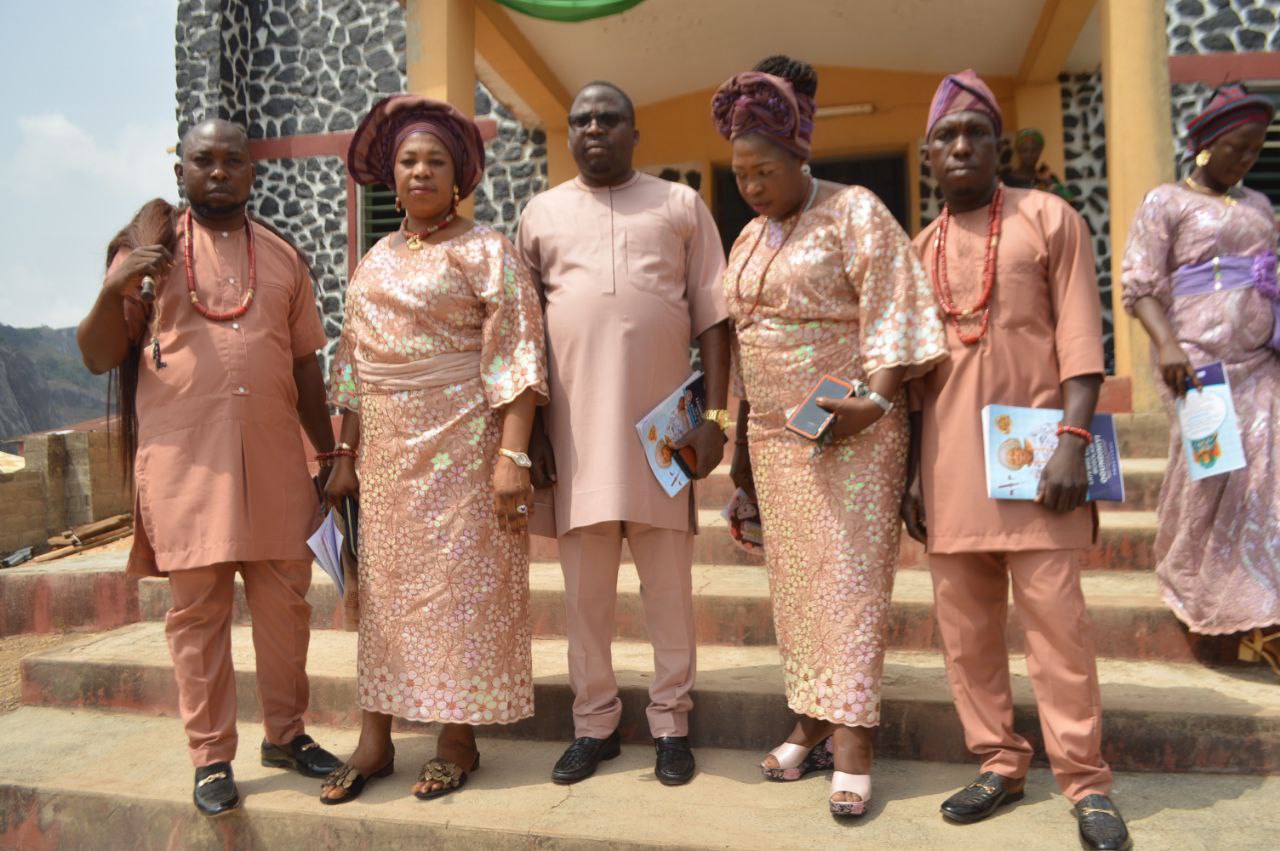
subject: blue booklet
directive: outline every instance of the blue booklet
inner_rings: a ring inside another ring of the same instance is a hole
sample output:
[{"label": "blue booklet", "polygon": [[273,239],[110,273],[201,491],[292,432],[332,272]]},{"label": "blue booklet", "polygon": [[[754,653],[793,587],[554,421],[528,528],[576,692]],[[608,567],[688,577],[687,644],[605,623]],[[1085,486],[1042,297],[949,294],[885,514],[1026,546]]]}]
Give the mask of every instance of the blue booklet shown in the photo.
[{"label": "blue booklet", "polygon": [[[989,405],[981,410],[988,496],[998,499],[1035,500],[1041,474],[1058,445],[1057,429],[1063,418],[1063,410]],[[1114,420],[1110,414],[1095,414],[1090,426],[1094,441],[1086,448],[1085,461],[1090,484],[1087,495],[1087,500],[1124,501],[1124,486]]]},{"label": "blue booklet", "polygon": [[1237,417],[1234,407],[1228,377],[1221,361],[1195,369],[1202,388],[1198,390],[1189,381],[1186,396],[1175,404],[1190,478],[1195,481],[1241,469],[1246,466]]}]

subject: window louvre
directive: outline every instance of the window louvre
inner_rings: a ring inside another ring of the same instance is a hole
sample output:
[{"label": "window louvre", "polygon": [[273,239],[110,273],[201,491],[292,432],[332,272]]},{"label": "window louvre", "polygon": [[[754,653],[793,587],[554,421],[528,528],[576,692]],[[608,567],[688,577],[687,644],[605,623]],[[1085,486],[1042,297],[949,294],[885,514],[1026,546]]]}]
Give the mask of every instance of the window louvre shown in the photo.
[{"label": "window louvre", "polygon": [[360,198],[360,251],[362,257],[382,237],[398,229],[403,217],[401,213],[395,209],[395,191],[381,184],[374,185],[361,187]]}]

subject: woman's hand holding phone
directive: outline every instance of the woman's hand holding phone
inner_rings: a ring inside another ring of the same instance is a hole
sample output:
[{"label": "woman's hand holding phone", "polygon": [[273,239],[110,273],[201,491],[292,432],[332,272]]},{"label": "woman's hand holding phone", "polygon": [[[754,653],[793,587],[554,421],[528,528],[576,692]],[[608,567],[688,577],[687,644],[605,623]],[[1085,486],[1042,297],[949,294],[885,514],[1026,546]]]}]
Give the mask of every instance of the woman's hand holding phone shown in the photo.
[{"label": "woman's hand holding phone", "polygon": [[803,402],[788,414],[786,428],[796,434],[813,441],[818,441],[826,437],[835,418],[831,410],[818,404],[819,400],[830,402],[834,399],[844,399],[853,395],[855,391],[854,385],[840,378],[826,374],[809,392]]},{"label": "woman's hand holding phone", "polygon": [[885,415],[885,411],[869,398],[855,397],[843,399],[833,399],[820,397],[815,401],[819,407],[836,415],[827,431],[833,439],[842,439],[856,435],[873,424]]}]

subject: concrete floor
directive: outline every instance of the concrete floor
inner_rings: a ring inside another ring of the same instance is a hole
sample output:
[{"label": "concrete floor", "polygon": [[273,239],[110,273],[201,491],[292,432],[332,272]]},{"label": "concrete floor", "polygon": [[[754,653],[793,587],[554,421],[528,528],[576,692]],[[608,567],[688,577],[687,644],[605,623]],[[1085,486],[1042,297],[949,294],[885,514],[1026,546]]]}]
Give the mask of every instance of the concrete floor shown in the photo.
[{"label": "concrete floor", "polygon": [[[974,775],[969,766],[888,760],[877,762],[871,812],[861,820],[837,823],[826,813],[827,780],[818,774],[789,785],[764,782],[755,767],[759,753],[709,748],[697,750],[700,772],[686,788],[664,788],[652,777],[652,750],[628,745],[619,759],[604,764],[597,776],[571,787],[553,785],[546,777],[563,743],[482,739],[483,766],[461,792],[433,802],[417,802],[408,792],[419,765],[434,752],[430,735],[398,736],[396,775],[372,783],[358,802],[325,808],[316,801],[320,781],[259,766],[256,757],[259,728],[243,723],[240,759],[234,765],[245,802],[242,812],[210,822],[196,815],[190,802],[191,774],[180,724],[172,719],[90,711],[25,707],[0,718],[0,847],[191,848],[388,848],[433,846],[451,848],[676,848],[797,849],[860,847],[906,849],[1059,849],[1077,847],[1073,815],[1046,770],[1031,772],[1027,799],[979,825],[953,826],[938,817],[938,803]],[[1138,848],[1183,850],[1275,847],[1275,813],[1280,803],[1280,777],[1185,774],[1124,774],[1117,777],[1114,799],[1129,820]],[[343,756],[355,745],[356,730],[312,728],[318,741]]]}]

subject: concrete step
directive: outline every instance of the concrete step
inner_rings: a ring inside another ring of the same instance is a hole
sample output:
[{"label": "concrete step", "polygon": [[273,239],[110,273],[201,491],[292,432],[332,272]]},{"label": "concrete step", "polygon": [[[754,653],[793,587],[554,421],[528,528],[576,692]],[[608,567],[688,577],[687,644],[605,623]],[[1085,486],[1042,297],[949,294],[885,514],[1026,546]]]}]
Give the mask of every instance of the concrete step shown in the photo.
[{"label": "concrete step", "polygon": [[[1106,713],[1104,748],[1107,759],[1119,770],[1280,773],[1280,707],[1271,673],[1253,669],[1230,674],[1196,666],[1167,663],[1103,660],[1099,667]],[[176,711],[176,687],[161,623],[141,623],[33,654],[22,661],[24,704],[126,710],[173,715]],[[691,737],[702,746],[757,749],[771,747],[794,720],[783,698],[781,670],[775,647],[700,646]],[[942,659],[935,653],[890,651],[886,664],[878,752],[888,757],[955,762],[970,762],[948,691]],[[308,668],[311,675],[310,718],[318,724],[357,725],[360,714],[354,702],[356,635],[327,629],[313,633]],[[533,641],[536,717],[497,732],[514,738],[564,741],[572,737],[571,696],[567,683],[566,643],[558,638]],[[613,655],[624,703],[621,731],[629,741],[644,741],[648,735],[644,712],[651,668],[651,647],[640,642],[615,642]],[[233,628],[233,644],[241,719],[259,718],[251,639],[247,627]],[[1016,657],[1013,665],[1017,728],[1033,742],[1040,742],[1040,731],[1023,659]]]},{"label": "concrete step", "polygon": [[[973,766],[877,759],[869,815],[851,825],[826,816],[827,777],[818,773],[795,783],[765,783],[758,774],[759,750],[698,749],[699,772],[688,786],[672,789],[654,782],[650,747],[629,747],[586,782],[567,787],[548,783],[547,776],[564,743],[480,738],[483,766],[460,792],[434,802],[419,802],[407,793],[420,763],[434,754],[434,737],[422,734],[397,736],[397,774],[370,784],[360,800],[331,808],[317,803],[319,781],[257,764],[257,730],[243,724],[241,758],[233,765],[244,802],[239,812],[210,822],[197,814],[190,801],[191,772],[180,727],[173,719],[27,707],[0,718],[0,805],[0,848],[166,849],[217,851],[228,848],[337,849],[436,847],[459,851],[524,848],[558,851],[727,848],[790,851],[843,847],[852,842],[869,848],[1050,851],[1072,846],[1076,829],[1069,808],[1045,769],[1031,770],[1025,800],[980,826],[960,827],[943,822],[936,810],[946,796],[972,779]],[[1139,847],[1206,851],[1225,847],[1266,848],[1274,843],[1273,825],[1256,814],[1272,809],[1280,793],[1280,777],[1126,773],[1117,775],[1114,796]],[[309,730],[322,744],[345,756],[355,747],[356,731],[316,726]]]},{"label": "concrete step", "polygon": [[[1086,561],[1087,569],[1126,571],[1151,569],[1154,563],[1152,552],[1156,528],[1155,511],[1101,511],[1099,544],[1088,551]],[[717,510],[703,509],[698,512],[700,533],[695,540],[694,563],[722,565],[742,565],[763,564],[763,557],[746,553],[730,539],[725,521]],[[898,565],[909,568],[925,567],[924,548],[903,534]],[[551,562],[558,561],[558,548],[555,540],[536,536],[530,539],[530,556],[533,561]],[[624,543],[623,561],[632,561],[629,549]]]},{"label": "concrete step", "polygon": [[[1083,585],[1097,632],[1098,654],[1107,657],[1189,662],[1206,660],[1205,649],[1193,647],[1189,635],[1159,597],[1153,573],[1093,571],[1083,575]],[[695,612],[699,644],[766,645],[775,643],[767,573],[764,568],[696,565],[693,570]],[[931,581],[927,571],[903,570],[896,576],[889,628],[890,646],[896,650],[938,650]],[[566,635],[562,573],[557,563],[533,563],[530,570],[532,625],[536,637],[556,637]],[[638,577],[632,564],[621,566],[616,617],[618,639],[647,640],[647,635]],[[335,586],[317,567],[308,596],[313,608],[312,624],[315,629],[342,628],[342,617]],[[139,586],[140,608],[144,620],[160,621],[170,605],[167,579],[143,579]],[[238,576],[234,621],[243,626],[250,619]],[[1025,645],[1014,614],[1006,637],[1011,647],[1020,653]],[[1230,664],[1233,656],[1214,660]]]},{"label": "concrete step", "polygon": [[[123,575],[128,546],[116,550],[101,554],[90,553],[45,565],[26,565],[0,571],[0,635],[85,629],[104,629],[138,620],[140,612],[137,586]],[[1085,566],[1089,571],[1124,572],[1149,572],[1154,561],[1152,553],[1156,529],[1154,512],[1129,511],[1100,513],[1100,545],[1086,551]],[[763,566],[763,558],[746,554],[729,539],[725,522],[715,511],[700,511],[701,532],[695,542],[695,563],[720,567]],[[903,535],[898,567],[917,570],[926,566],[924,548]],[[533,537],[529,546],[533,562],[558,563],[558,549],[555,540]],[[156,616],[156,606],[165,606],[153,597],[143,603],[144,616]],[[336,613],[330,609],[315,625],[325,627],[337,626]],[[624,561],[630,562],[630,555],[624,544]]]},{"label": "concrete step", "polygon": [[1166,458],[1169,450],[1170,426],[1168,418],[1162,410],[1156,412],[1119,414],[1115,415],[1118,440],[1122,458]]},{"label": "concrete step", "polygon": [[28,633],[63,632],[73,630],[105,630],[137,621],[139,617],[138,598],[135,583],[123,575],[128,550],[113,549],[110,553],[97,551],[42,564],[26,564],[0,571],[0,636]]},{"label": "concrete step", "polygon": [[[1122,503],[1112,502],[1100,502],[1099,507],[1102,512],[1121,511],[1146,511],[1155,509],[1168,460],[1163,454],[1159,457],[1141,458],[1122,458],[1121,466],[1125,485],[1126,500]],[[698,505],[701,509],[719,512],[730,500],[736,488],[729,476],[729,468],[727,463],[719,467],[706,479],[698,483],[697,490]]]},{"label": "concrete step", "polygon": [[1163,456],[1148,458],[1122,458],[1121,467],[1124,480],[1126,500],[1122,503],[1108,502],[1100,502],[1099,507],[1101,512],[1154,511],[1157,507],[1160,493],[1168,463],[1167,457]]}]

